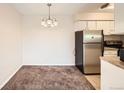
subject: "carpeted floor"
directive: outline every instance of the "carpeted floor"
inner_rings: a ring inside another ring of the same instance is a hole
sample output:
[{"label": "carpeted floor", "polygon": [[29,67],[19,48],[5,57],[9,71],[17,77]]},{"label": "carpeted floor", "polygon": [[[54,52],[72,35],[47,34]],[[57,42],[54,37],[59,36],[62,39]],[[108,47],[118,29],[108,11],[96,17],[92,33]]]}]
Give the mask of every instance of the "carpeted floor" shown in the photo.
[{"label": "carpeted floor", "polygon": [[23,66],[9,81],[2,89],[3,90],[72,90],[94,90],[94,88],[82,74],[76,67],[72,66]]}]

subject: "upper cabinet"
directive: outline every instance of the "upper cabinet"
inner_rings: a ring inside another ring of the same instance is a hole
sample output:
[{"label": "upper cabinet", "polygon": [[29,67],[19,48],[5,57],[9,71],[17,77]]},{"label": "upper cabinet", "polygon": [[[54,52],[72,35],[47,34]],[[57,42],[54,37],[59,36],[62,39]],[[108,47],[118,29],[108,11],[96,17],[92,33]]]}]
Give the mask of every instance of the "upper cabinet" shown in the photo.
[{"label": "upper cabinet", "polygon": [[109,22],[107,21],[98,21],[97,24],[97,30],[103,30],[104,35],[109,35],[110,34],[109,27]]},{"label": "upper cabinet", "polygon": [[87,26],[88,24],[87,28],[88,26],[88,30],[96,30],[97,28],[97,22],[95,21],[87,21]]},{"label": "upper cabinet", "polygon": [[113,33],[115,30],[115,21],[110,21],[109,26],[111,32]]},{"label": "upper cabinet", "polygon": [[124,36],[124,4],[122,3],[123,4],[119,3],[117,4],[115,4],[115,34],[121,34],[122,35],[123,34]]},{"label": "upper cabinet", "polygon": [[76,21],[75,24],[75,29],[74,27],[75,31],[77,31],[83,30],[87,29],[87,21]]},{"label": "upper cabinet", "polygon": [[114,33],[114,21],[110,20],[106,21],[108,20],[105,21],[101,20],[103,21],[99,20],[101,21],[96,20],[98,21],[77,21],[75,26],[76,30],[75,28],[76,32],[78,30],[103,30],[104,35],[110,35]]},{"label": "upper cabinet", "polygon": [[109,35],[113,34],[114,30],[114,21],[97,21],[97,30],[103,30],[104,35]]}]

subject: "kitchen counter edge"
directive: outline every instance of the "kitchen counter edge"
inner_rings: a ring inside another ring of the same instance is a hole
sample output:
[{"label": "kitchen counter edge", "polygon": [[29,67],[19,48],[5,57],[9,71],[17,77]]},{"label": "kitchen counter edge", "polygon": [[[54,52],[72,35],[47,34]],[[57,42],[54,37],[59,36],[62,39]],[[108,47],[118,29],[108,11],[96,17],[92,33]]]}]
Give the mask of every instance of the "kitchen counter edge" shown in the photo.
[{"label": "kitchen counter edge", "polygon": [[124,62],[120,60],[120,57],[116,56],[101,56],[100,59],[101,60],[105,61],[114,65],[122,69],[124,69]]}]

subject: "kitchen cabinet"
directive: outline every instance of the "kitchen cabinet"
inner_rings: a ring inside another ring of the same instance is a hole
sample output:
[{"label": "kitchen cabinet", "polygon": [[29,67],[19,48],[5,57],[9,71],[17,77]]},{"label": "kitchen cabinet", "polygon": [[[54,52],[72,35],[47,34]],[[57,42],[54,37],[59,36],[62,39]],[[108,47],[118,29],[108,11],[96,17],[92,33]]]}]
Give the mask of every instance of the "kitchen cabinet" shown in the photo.
[{"label": "kitchen cabinet", "polygon": [[109,24],[109,30],[111,34],[113,34],[115,30],[115,22],[114,21],[110,21]]},{"label": "kitchen cabinet", "polygon": [[89,30],[96,30],[97,28],[97,21],[88,21],[88,25],[87,23],[88,27],[87,25],[88,29]]},{"label": "kitchen cabinet", "polygon": [[108,20],[105,21],[101,20],[103,21],[99,20],[100,21],[96,20],[98,21],[77,21],[75,24],[75,31],[84,30],[103,30],[104,35],[109,35],[113,34],[115,30],[114,25],[114,21],[110,20],[106,21]]},{"label": "kitchen cabinet", "polygon": [[123,4],[119,3],[117,4],[115,4],[115,34],[121,34],[122,35],[123,34],[124,36],[124,4],[122,3]]},{"label": "kitchen cabinet", "polygon": [[[123,82],[124,76],[124,69],[114,64],[115,63],[122,65],[124,68],[123,62],[120,62],[119,58],[115,57],[109,57],[108,60],[101,59],[101,89],[104,90],[110,90],[115,89],[113,90],[117,89],[115,90],[120,90],[124,89],[124,80]],[[113,62],[110,62],[111,61]]]},{"label": "kitchen cabinet", "polygon": [[75,31],[86,30],[87,28],[87,21],[76,21],[75,24],[75,28],[74,29]]},{"label": "kitchen cabinet", "polygon": [[103,30],[104,35],[109,35],[113,34],[114,30],[114,21],[97,21],[97,30]]}]

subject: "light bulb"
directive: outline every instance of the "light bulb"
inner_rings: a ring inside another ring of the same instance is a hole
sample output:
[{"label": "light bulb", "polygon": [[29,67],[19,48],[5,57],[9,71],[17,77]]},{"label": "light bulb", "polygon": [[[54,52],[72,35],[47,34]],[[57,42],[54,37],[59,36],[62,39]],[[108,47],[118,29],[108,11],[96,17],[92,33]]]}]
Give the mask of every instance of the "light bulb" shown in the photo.
[{"label": "light bulb", "polygon": [[47,27],[47,25],[45,24],[42,26]]},{"label": "light bulb", "polygon": [[41,25],[44,25],[45,23],[45,21],[43,21],[42,20]]},{"label": "light bulb", "polygon": [[51,23],[51,27],[54,27],[56,25],[52,24]]},{"label": "light bulb", "polygon": [[58,24],[57,20],[56,22],[55,20],[54,25],[57,26]]},{"label": "light bulb", "polygon": [[47,19],[47,24],[51,24],[52,22],[53,21],[49,19],[48,21]]},{"label": "light bulb", "polygon": [[46,27],[47,27],[47,23],[44,23],[43,26]]}]

